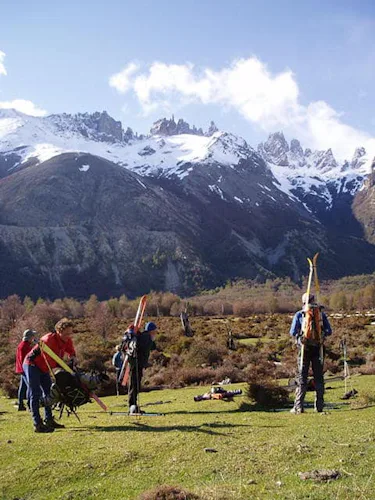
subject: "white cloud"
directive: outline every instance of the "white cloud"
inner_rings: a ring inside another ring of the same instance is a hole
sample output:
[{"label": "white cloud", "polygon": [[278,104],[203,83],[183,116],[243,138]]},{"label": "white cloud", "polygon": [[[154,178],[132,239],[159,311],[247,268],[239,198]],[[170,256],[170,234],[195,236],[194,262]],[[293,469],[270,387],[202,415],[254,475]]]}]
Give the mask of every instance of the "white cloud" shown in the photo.
[{"label": "white cloud", "polygon": [[[311,147],[319,149],[326,149],[331,148],[338,157],[342,159],[346,158],[350,160],[355,149],[360,146],[364,146],[371,156],[375,154],[375,139],[363,131],[354,128],[342,122],[340,114],[323,101],[319,101],[310,104],[306,109],[306,118],[305,122],[308,127],[305,129],[306,139],[310,141]],[[302,135],[304,131],[300,130]]]},{"label": "white cloud", "polygon": [[47,111],[44,110],[36,106],[32,101],[21,99],[16,99],[11,101],[0,101],[0,109],[14,109],[25,114],[35,116],[43,116],[47,115]]},{"label": "white cloud", "polygon": [[139,66],[136,62],[131,62],[120,72],[111,76],[109,80],[109,85],[114,88],[119,91],[118,92],[122,93],[126,93],[130,89],[131,85],[131,79],[130,81],[131,76],[139,70]]},{"label": "white cloud", "polygon": [[3,62],[6,54],[0,50],[0,75],[7,75],[7,72],[5,66]]},{"label": "white cloud", "polygon": [[[46,111],[40,108],[31,101],[23,99],[15,99],[11,101],[0,101],[0,109],[14,109],[28,115],[37,116],[44,116],[48,113]],[[0,50],[0,75],[7,75],[7,72],[3,62],[6,54]]]},{"label": "white cloud", "polygon": [[109,84],[123,94],[132,91],[138,100],[144,113],[147,114],[158,109],[172,109],[193,102],[205,104],[216,104],[227,109],[234,109],[250,122],[269,132],[281,129],[291,136],[301,139],[305,146],[320,149],[331,147],[339,159],[351,158],[356,147],[363,146],[370,152],[375,153],[375,139],[368,134],[343,123],[341,116],[324,101],[313,102],[307,105],[302,105],[299,98],[299,88],[294,74],[289,69],[273,75],[264,63],[255,57],[234,61],[229,67],[216,71],[210,68],[198,69],[192,64],[177,65],[155,62],[142,72],[139,64],[131,62],[120,72],[110,77]]}]

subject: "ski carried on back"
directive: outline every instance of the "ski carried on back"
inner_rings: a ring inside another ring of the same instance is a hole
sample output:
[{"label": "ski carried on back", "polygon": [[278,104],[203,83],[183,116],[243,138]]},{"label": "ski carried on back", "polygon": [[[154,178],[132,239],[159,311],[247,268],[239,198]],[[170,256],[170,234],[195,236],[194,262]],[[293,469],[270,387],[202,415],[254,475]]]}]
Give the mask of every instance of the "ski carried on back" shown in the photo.
[{"label": "ski carried on back", "polygon": [[[140,329],[142,322],[146,306],[147,300],[147,294],[141,297],[135,318],[134,323],[134,334],[137,335]],[[119,378],[122,386],[126,386],[128,382],[130,370],[129,360],[129,356],[130,355],[126,354],[121,369]]]},{"label": "ski carried on back", "polygon": [[[305,293],[306,299],[303,305],[302,338],[301,340],[300,369],[302,371],[304,359],[304,350],[306,344],[320,345],[320,353],[319,357],[322,364],[324,355],[323,352],[323,319],[320,305],[319,304],[320,286],[317,271],[317,260],[320,253],[316,253],[313,258],[314,259],[307,258],[309,265],[309,273],[306,294]],[[312,304],[310,300],[313,276],[314,278],[316,301]]]}]

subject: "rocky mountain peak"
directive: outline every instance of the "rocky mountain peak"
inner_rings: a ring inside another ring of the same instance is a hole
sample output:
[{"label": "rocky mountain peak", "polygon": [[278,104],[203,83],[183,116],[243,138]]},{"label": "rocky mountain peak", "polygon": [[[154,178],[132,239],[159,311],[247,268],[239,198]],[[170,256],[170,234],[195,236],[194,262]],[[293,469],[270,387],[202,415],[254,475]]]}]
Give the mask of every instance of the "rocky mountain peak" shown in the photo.
[{"label": "rocky mountain peak", "polygon": [[150,135],[161,135],[168,136],[184,134],[190,134],[203,136],[203,132],[201,128],[197,129],[194,124],[191,129],[189,124],[180,118],[176,124],[175,120],[173,115],[171,119],[163,118],[156,121],[153,125],[150,130]]},{"label": "rocky mountain peak", "polygon": [[356,149],[352,159],[351,164],[350,164],[353,169],[359,169],[361,168],[363,164],[367,162],[366,151],[364,147],[360,147]]},{"label": "rocky mountain peak", "polygon": [[275,132],[277,133],[270,134],[266,142],[260,144],[258,148],[259,153],[263,156],[265,160],[276,165],[283,166],[288,166],[289,164],[287,154],[290,148],[282,132]]},{"label": "rocky mountain peak", "polygon": [[211,121],[210,124],[209,128],[206,134],[204,135],[207,135],[209,137],[215,134],[219,130],[214,121]]},{"label": "rocky mountain peak", "polygon": [[293,153],[297,155],[303,156],[303,150],[300,143],[297,139],[292,139],[290,147],[290,151]]},{"label": "rocky mountain peak", "polygon": [[324,173],[332,169],[337,167],[337,162],[335,158],[331,149],[330,147],[328,150],[324,151],[318,151],[316,154],[316,169]]},{"label": "rocky mountain peak", "polygon": [[94,138],[95,140],[103,142],[121,142],[123,139],[123,130],[121,122],[115,120],[105,111],[102,112],[86,113],[79,113],[74,115],[66,114],[66,113],[48,116],[44,119],[54,124],[53,125],[60,131],[63,132],[69,130],[77,132],[86,137]]}]

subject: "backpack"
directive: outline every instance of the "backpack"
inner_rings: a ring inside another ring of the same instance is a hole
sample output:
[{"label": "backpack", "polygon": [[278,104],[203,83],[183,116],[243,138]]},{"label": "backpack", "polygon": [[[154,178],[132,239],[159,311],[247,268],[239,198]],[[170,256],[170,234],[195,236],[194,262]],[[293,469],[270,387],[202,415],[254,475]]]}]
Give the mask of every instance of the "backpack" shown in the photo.
[{"label": "backpack", "polygon": [[301,314],[303,314],[302,327],[302,342],[309,345],[318,345],[321,343],[323,330],[322,327],[322,316],[321,307],[317,304],[308,304]]},{"label": "backpack", "polygon": [[51,393],[57,402],[62,403],[71,411],[73,411],[78,407],[91,401],[88,390],[84,387],[83,387],[77,374],[71,374],[63,370],[59,370],[55,375],[56,382],[51,388]]}]

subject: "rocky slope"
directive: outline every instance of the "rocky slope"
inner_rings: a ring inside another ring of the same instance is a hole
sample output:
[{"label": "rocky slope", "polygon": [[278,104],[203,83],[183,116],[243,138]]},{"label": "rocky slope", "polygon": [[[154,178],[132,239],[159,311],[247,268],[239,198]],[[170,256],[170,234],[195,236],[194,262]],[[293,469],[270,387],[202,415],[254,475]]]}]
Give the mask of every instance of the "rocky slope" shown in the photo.
[{"label": "rocky slope", "polygon": [[290,275],[297,281],[306,271],[306,256],[322,251],[322,277],[374,271],[375,247],[357,212],[352,210],[352,202],[367,175],[369,161],[363,148],[358,148],[351,161],[340,164],[330,152],[303,150],[297,139],[287,143],[282,133],[273,134],[255,150],[239,137],[219,131],[213,122],[206,134],[185,122],[162,119],[155,123],[148,137],[139,136],[104,113],[69,115],[54,115],[43,118],[28,117],[14,111],[0,110],[0,250],[0,276],[3,296],[15,293],[52,297],[64,295],[83,297],[95,292],[102,297],[121,294],[136,295],[153,288],[185,293],[217,285],[228,279],[246,277],[262,279],[278,275]]}]

